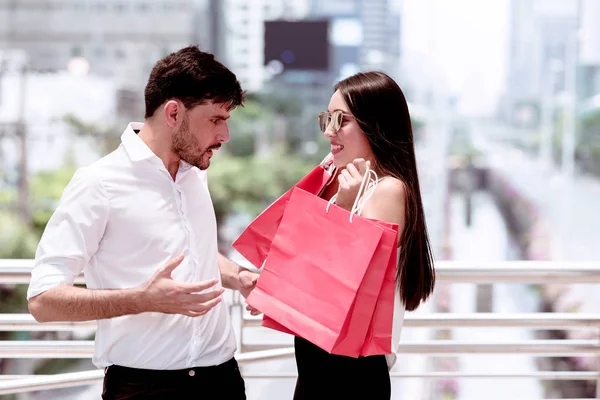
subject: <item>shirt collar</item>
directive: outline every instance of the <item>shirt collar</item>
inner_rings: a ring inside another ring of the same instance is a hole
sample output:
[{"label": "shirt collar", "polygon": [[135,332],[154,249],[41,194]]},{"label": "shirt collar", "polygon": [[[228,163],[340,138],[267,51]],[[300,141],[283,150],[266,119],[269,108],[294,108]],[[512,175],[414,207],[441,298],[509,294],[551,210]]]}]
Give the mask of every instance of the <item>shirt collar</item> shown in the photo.
[{"label": "shirt collar", "polygon": [[149,159],[156,156],[136,133],[135,130],[141,130],[144,124],[137,122],[133,122],[128,124],[128,125],[121,137],[122,142],[124,147],[131,159],[135,162]]},{"label": "shirt collar", "polygon": [[[149,160],[159,165],[164,168],[164,164],[161,161],[135,132],[141,130],[144,124],[139,122],[130,122],[121,137],[122,142],[125,149],[132,161],[136,162],[145,160]],[[192,165],[180,159],[178,175],[183,176],[182,174],[193,168]]]}]

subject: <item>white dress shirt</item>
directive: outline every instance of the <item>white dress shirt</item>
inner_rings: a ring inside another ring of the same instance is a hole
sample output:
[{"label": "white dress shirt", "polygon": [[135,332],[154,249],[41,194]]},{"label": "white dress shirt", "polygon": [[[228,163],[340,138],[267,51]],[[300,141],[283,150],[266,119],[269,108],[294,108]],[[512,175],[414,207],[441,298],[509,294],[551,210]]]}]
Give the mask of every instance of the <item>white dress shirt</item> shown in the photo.
[{"label": "white dress shirt", "polygon": [[[89,166],[78,170],[64,192],[59,205],[50,220],[38,246],[27,298],[33,297],[59,284],[71,284],[83,270],[88,289],[118,289],[139,287],[171,259],[185,251],[186,258],[171,274],[176,281],[189,282],[218,279],[219,283],[209,290],[221,288],[221,280],[218,265],[217,230],[214,210],[208,189],[206,172],[181,161],[175,182],[161,161],[133,131],[142,129],[143,123],[131,123],[122,135],[122,143],[118,149]],[[196,317],[157,313],[143,313],[98,321],[93,362],[99,369],[113,364],[145,369],[179,369],[220,364],[232,358],[236,350],[236,343],[227,307],[222,301],[204,316]]]}]

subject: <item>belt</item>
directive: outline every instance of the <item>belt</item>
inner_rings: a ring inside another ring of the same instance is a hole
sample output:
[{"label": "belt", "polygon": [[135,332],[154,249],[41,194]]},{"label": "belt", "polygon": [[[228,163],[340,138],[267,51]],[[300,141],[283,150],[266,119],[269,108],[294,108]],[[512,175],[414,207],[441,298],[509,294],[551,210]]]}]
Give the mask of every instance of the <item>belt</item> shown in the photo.
[{"label": "belt", "polygon": [[131,380],[142,381],[157,379],[171,379],[175,380],[184,379],[196,376],[204,376],[219,372],[223,370],[238,368],[237,361],[232,357],[231,359],[221,364],[212,366],[196,367],[173,370],[159,370],[134,368],[117,365],[112,365],[106,368],[105,373],[115,374],[116,375]]}]

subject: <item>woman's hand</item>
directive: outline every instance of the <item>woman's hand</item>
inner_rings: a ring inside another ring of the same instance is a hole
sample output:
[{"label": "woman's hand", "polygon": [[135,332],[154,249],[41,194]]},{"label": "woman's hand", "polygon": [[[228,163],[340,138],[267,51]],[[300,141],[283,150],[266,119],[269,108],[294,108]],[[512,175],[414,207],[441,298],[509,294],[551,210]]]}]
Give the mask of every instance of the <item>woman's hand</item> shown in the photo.
[{"label": "woman's hand", "polygon": [[367,168],[370,168],[370,161],[366,161],[362,159],[356,159],[351,163],[350,163],[339,173],[338,178],[339,186],[336,199],[335,204],[344,209],[351,211],[357,196],[365,174],[366,174]]}]

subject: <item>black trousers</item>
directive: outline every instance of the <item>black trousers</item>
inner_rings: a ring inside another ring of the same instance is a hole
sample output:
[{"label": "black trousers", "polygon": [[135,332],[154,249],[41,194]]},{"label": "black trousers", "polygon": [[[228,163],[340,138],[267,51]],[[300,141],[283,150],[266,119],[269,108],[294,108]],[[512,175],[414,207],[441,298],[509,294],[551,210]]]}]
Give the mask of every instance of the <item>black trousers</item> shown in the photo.
[{"label": "black trousers", "polygon": [[105,375],[102,396],[102,400],[154,400],[165,399],[169,400],[206,399],[213,398],[237,400],[246,400],[245,385],[236,360],[232,359],[220,365],[207,367],[198,367],[180,370],[148,370],[131,368],[113,365],[107,368]]},{"label": "black trousers", "polygon": [[302,338],[296,337],[294,342],[298,377],[294,396],[294,400],[366,399],[371,400],[389,400],[391,396],[391,384],[389,372],[385,356],[381,355],[355,358],[331,354]]}]

